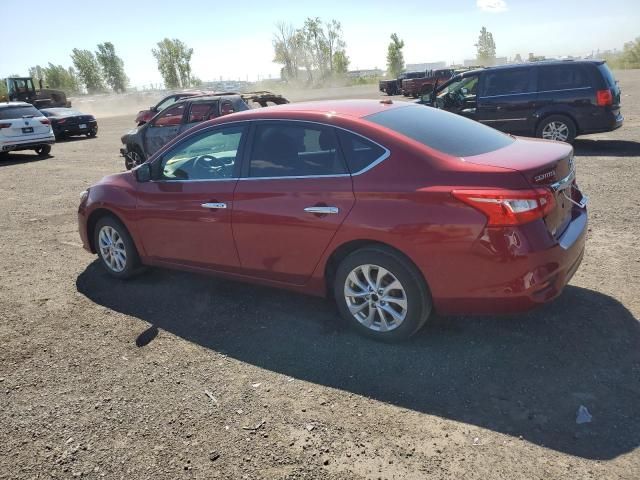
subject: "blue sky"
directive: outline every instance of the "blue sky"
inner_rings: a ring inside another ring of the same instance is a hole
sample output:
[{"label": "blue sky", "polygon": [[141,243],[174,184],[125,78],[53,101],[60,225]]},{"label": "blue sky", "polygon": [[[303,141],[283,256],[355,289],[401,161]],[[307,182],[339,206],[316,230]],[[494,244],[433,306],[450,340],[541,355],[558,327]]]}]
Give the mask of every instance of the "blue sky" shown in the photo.
[{"label": "blue sky", "polygon": [[473,58],[479,30],[484,25],[494,34],[498,56],[526,55],[530,52],[551,56],[585,54],[597,49],[621,48],[623,43],[640,36],[640,0],[443,0],[355,1],[289,2],[274,0],[231,2],[209,2],[202,0],[188,0],[165,2],[141,0],[95,2],[80,6],[77,2],[61,1],[53,8],[50,1],[30,0],[29,7],[32,12],[47,11],[47,24],[38,27],[39,35],[26,31],[24,21],[12,22],[10,16],[4,20],[2,29],[3,47],[0,54],[0,77],[15,73],[26,74],[29,66],[50,62],[70,66],[69,54],[74,47],[94,50],[97,43],[111,40],[124,61],[126,71],[135,86],[161,81],[150,49],[164,37],[179,38],[195,49],[192,64],[194,74],[204,80],[223,78],[248,79],[278,75],[279,66],[273,63],[272,37],[278,20],[300,26],[307,16],[318,16],[326,20],[334,18],[342,23],[351,68],[385,68],[386,47],[391,33],[396,32],[405,40],[405,60],[409,63],[433,61],[461,62],[466,58]]}]

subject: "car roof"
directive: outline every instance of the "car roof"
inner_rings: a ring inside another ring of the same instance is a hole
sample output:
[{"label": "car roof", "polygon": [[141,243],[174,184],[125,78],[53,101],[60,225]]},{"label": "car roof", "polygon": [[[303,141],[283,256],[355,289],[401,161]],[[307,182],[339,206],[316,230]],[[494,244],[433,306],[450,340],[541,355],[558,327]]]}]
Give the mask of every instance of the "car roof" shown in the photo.
[{"label": "car roof", "polygon": [[0,108],[18,107],[23,106],[21,107],[28,106],[34,106],[30,104],[25,102],[2,102],[4,103],[0,103]]},{"label": "car roof", "polygon": [[395,102],[387,100],[354,99],[356,100],[328,100],[291,103],[271,106],[234,113],[234,117],[259,117],[264,114],[268,114],[270,118],[279,117],[286,117],[286,113],[306,113],[323,114],[329,116],[343,116],[355,118],[360,118],[390,109],[404,106],[413,105],[408,102]]},{"label": "car roof", "polygon": [[592,65],[599,65],[604,63],[604,60],[590,59],[583,59],[573,60],[568,59],[564,60],[544,60],[532,62],[527,62],[515,64],[508,64],[479,68],[460,73],[460,75],[464,77],[474,75],[484,71],[494,71],[514,69],[522,68],[539,67],[553,65],[583,65],[587,64]]}]

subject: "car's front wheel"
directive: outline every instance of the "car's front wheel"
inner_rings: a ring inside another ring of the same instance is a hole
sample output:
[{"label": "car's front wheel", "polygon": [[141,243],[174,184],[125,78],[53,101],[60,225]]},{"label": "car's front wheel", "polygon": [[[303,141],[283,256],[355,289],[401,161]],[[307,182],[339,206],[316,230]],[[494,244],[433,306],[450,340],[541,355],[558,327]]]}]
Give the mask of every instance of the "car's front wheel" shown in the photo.
[{"label": "car's front wheel", "polygon": [[136,147],[132,147],[128,152],[125,158],[125,165],[128,171],[135,167],[144,163],[145,159],[144,154]]},{"label": "car's front wheel", "polygon": [[140,266],[140,260],[134,243],[129,233],[124,225],[114,217],[108,216],[100,218],[95,226],[94,235],[94,245],[101,262],[109,274],[117,278],[124,279],[129,278],[138,273]]},{"label": "car's front wheel", "polygon": [[335,275],[334,294],[341,316],[358,331],[374,339],[391,342],[408,338],[422,327],[431,313],[432,303],[428,288],[418,269],[402,255],[389,248],[382,246],[373,246],[360,249],[347,256],[340,264]]}]

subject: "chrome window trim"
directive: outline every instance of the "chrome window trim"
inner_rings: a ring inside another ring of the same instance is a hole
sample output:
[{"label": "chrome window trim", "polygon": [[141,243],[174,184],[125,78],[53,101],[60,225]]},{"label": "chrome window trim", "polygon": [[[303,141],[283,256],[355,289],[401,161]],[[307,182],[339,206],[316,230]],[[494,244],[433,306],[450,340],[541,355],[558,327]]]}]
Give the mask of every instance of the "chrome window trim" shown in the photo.
[{"label": "chrome window trim", "polygon": [[594,87],[588,86],[586,87],[580,87],[564,89],[550,90],[538,90],[530,92],[515,93],[495,95],[489,96],[479,96],[478,99],[496,98],[510,96],[530,95],[534,94],[543,93],[551,93],[568,91],[583,90],[591,89]]},{"label": "chrome window trim", "polygon": [[498,122],[511,121],[525,121],[529,119],[525,118],[505,118],[503,119],[480,119],[479,121],[482,123]]},{"label": "chrome window trim", "polygon": [[269,118],[255,118],[257,119],[238,120],[218,124],[207,127],[192,133],[182,139],[181,143],[194,135],[201,134],[212,129],[250,122],[265,121],[275,121],[296,122],[316,124],[326,127],[339,129],[362,138],[367,141],[376,145],[384,150],[383,154],[364,168],[354,173],[335,174],[323,175],[295,176],[255,177],[240,177],[231,179],[219,179],[203,180],[199,179],[189,180],[155,180],[155,182],[163,182],[161,181],[176,182],[212,181],[241,180],[239,181],[250,180],[268,180],[291,179],[320,178],[336,178],[362,175],[363,174],[374,168],[388,158],[391,154],[389,149],[375,141],[363,135],[343,127],[338,126],[316,121],[295,119]]},{"label": "chrome window trim", "polygon": [[231,178],[205,179],[166,179],[150,180],[150,182],[155,183],[166,183],[187,182],[209,182],[232,181],[236,181],[240,179],[237,177],[233,177]]}]

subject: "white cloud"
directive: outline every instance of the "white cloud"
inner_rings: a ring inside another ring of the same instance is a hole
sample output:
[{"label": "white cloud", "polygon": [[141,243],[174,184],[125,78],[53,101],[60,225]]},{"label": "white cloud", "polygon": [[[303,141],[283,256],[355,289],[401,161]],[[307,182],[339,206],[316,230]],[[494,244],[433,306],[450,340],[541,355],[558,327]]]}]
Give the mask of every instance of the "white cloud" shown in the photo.
[{"label": "white cloud", "polygon": [[477,0],[476,3],[478,8],[484,11],[494,13],[503,12],[507,10],[507,5],[505,0]]}]

